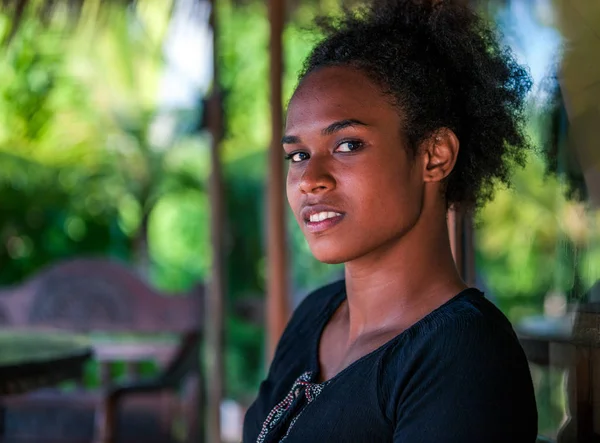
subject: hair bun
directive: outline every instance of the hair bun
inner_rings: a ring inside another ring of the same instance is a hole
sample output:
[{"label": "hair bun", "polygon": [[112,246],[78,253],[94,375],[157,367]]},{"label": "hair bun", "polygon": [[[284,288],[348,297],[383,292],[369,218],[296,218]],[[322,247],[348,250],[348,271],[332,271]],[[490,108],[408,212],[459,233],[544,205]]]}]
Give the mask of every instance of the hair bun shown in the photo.
[{"label": "hair bun", "polygon": [[527,70],[516,62],[510,50],[500,45],[495,29],[483,18],[474,13],[463,0],[374,0],[369,5],[345,11],[343,16],[325,22],[325,37],[314,49],[306,61],[301,77],[319,67],[329,65],[348,65],[361,70],[384,90],[399,108],[405,122],[403,128],[411,148],[416,149],[421,142],[442,127],[452,130],[460,140],[461,147],[455,167],[447,181],[446,198],[449,205],[474,206],[491,199],[495,183],[509,183],[511,166],[524,163],[526,148],[530,147],[526,134],[524,105],[531,83]]}]

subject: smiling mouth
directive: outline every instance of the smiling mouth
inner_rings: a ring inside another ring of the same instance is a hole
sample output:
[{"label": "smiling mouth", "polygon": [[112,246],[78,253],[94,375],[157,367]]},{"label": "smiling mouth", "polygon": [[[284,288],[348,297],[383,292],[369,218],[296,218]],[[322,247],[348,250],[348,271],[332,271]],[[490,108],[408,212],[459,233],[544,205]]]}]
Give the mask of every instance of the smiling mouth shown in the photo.
[{"label": "smiling mouth", "polygon": [[340,213],[335,212],[331,211],[323,211],[317,213],[311,214],[308,221],[313,223],[323,221],[327,219],[331,219],[333,218],[342,216],[342,214]]},{"label": "smiling mouth", "polygon": [[320,211],[322,212],[311,213],[307,221],[305,218],[305,224],[309,232],[314,233],[319,233],[329,229],[338,224],[343,218],[344,214],[332,211]]}]

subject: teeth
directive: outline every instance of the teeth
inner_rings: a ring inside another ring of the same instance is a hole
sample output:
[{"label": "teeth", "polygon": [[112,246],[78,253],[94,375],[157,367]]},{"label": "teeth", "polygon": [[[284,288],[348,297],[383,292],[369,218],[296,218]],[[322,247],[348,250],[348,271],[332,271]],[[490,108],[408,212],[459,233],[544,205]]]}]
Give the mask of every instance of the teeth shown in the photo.
[{"label": "teeth", "polygon": [[310,215],[310,222],[317,222],[336,217],[341,215],[340,213],[323,211],[319,213],[313,214]]}]

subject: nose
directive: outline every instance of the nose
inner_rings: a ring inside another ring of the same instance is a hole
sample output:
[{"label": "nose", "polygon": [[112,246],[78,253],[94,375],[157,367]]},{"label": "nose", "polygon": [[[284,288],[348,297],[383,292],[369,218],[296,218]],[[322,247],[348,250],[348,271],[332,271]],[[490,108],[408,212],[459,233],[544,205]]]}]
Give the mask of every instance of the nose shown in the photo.
[{"label": "nose", "polygon": [[307,162],[304,170],[300,178],[299,185],[300,191],[304,194],[316,194],[329,191],[335,188],[335,180],[327,166],[326,161],[314,157]]}]

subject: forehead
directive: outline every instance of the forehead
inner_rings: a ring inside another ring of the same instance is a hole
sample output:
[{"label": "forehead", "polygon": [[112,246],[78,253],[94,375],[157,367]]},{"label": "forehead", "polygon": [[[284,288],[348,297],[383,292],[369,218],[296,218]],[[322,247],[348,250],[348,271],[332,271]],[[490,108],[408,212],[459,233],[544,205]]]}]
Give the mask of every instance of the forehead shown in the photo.
[{"label": "forehead", "polygon": [[391,104],[389,98],[385,96],[377,84],[370,79],[367,75],[354,68],[337,66],[321,68],[307,75],[301,82],[289,103],[286,122],[286,129],[300,128],[345,119],[357,119],[375,125],[379,122],[386,124],[393,122],[397,122],[399,118],[396,107]]}]

